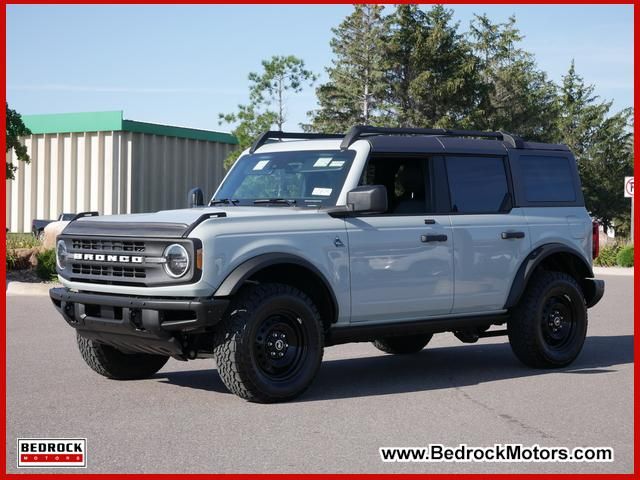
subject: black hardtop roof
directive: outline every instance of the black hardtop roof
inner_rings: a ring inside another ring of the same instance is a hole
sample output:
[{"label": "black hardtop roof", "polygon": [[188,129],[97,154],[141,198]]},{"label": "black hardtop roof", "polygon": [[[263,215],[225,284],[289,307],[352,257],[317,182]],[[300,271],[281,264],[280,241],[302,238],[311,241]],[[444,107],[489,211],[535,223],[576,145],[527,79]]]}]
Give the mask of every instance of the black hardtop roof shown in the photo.
[{"label": "black hardtop roof", "polygon": [[501,131],[493,132],[468,130],[405,128],[395,128],[364,126],[353,126],[346,134],[305,133],[270,131],[264,133],[255,141],[250,149],[250,154],[266,143],[288,139],[306,140],[327,139],[342,139],[340,147],[343,151],[358,140],[368,140],[373,150],[383,152],[398,152],[421,151],[433,153],[439,152],[476,153],[500,153],[504,154],[506,149],[569,151],[568,146],[561,144],[551,144],[525,141],[516,135]]},{"label": "black hardtop roof", "polygon": [[[383,153],[417,152],[438,153],[448,153],[498,155],[505,155],[507,150],[515,148],[501,140],[437,136],[402,136],[380,135],[365,137],[371,146],[371,151]],[[517,150],[530,150],[569,151],[567,145],[557,144],[549,144],[534,142],[524,142]]]}]

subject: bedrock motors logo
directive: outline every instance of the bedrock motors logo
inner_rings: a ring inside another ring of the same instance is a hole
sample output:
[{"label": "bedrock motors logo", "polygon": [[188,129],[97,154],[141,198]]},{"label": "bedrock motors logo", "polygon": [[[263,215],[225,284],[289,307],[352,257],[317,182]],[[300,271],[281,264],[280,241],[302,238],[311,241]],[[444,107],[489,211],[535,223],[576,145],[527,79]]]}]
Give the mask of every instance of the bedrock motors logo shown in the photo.
[{"label": "bedrock motors logo", "polygon": [[86,467],[86,439],[77,439],[66,438],[62,439],[17,439],[17,445],[18,467],[45,468]]}]

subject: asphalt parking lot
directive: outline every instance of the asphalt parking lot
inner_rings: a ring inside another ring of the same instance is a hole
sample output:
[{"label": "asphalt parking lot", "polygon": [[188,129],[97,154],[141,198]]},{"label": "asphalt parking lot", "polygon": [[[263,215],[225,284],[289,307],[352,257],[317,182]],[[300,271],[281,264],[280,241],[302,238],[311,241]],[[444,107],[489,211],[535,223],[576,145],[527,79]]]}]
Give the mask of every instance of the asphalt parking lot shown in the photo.
[{"label": "asphalt parking lot", "polygon": [[[247,403],[227,392],[219,379],[213,360],[200,360],[186,363],[172,360],[152,379],[132,382],[111,381],[94,374],[80,359],[73,332],[56,313],[47,296],[7,296],[7,471],[16,472],[16,437],[87,437],[88,469],[81,472],[165,472],[238,472],[375,472],[398,473],[441,472],[602,472],[631,473],[633,469],[633,276],[604,276],[608,289],[602,302],[590,311],[589,333],[583,352],[571,367],[554,371],[531,370],[518,363],[504,337],[480,340],[477,344],[463,345],[450,334],[439,334],[422,353],[411,356],[387,356],[368,344],[353,344],[327,348],[320,373],[314,384],[299,400],[285,404],[265,405]],[[550,446],[611,446],[616,450],[614,463],[382,463],[377,449],[382,446],[424,446],[429,443],[482,446],[504,443]]]}]

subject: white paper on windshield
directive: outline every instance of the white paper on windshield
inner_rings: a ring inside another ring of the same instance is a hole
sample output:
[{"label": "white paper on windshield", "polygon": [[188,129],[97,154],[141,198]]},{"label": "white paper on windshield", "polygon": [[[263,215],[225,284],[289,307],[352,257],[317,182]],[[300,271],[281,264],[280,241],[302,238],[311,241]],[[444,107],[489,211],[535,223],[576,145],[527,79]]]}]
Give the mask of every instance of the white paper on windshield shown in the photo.
[{"label": "white paper on windshield", "polygon": [[262,161],[258,161],[254,167],[253,170],[263,170],[269,162],[269,160],[260,160]]},{"label": "white paper on windshield", "polygon": [[332,161],[329,166],[332,167],[341,167],[344,165],[345,161],[341,161],[335,160],[337,161]]},{"label": "white paper on windshield", "polygon": [[328,157],[324,158],[320,158],[314,163],[313,167],[327,167],[331,162],[332,161],[332,157]]},{"label": "white paper on windshield", "polygon": [[312,194],[312,195],[317,196],[330,196],[332,192],[332,188],[325,188],[317,187],[313,189]]}]

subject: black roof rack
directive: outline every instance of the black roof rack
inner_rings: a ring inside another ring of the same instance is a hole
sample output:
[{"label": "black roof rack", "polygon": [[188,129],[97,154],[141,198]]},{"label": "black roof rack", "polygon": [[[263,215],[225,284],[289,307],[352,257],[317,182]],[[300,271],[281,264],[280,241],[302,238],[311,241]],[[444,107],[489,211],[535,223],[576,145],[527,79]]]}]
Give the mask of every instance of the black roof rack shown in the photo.
[{"label": "black roof rack", "polygon": [[473,130],[440,129],[414,128],[401,128],[379,127],[362,125],[358,125],[351,128],[345,135],[341,134],[335,134],[273,131],[268,131],[260,135],[251,146],[249,153],[253,153],[259,148],[270,140],[297,139],[305,140],[320,139],[342,139],[340,147],[343,150],[349,148],[355,141],[364,137],[378,135],[424,135],[458,137],[472,137],[493,138],[507,143],[513,148],[524,148],[524,142],[519,136],[501,131],[496,132]]},{"label": "black roof rack", "polygon": [[97,211],[84,211],[76,214],[70,221],[71,222],[84,217],[99,216],[99,212]]},{"label": "black roof rack", "polygon": [[524,143],[522,139],[515,135],[500,131],[496,132],[490,132],[471,130],[433,129],[417,128],[400,128],[378,127],[359,125],[351,128],[344,137],[340,146],[341,149],[346,149],[357,140],[363,137],[375,135],[430,135],[441,136],[464,137],[475,137],[494,138],[506,142],[513,148],[524,148]]},{"label": "black roof rack", "polygon": [[277,131],[267,131],[259,136],[252,145],[248,153],[252,153],[270,140],[295,139],[302,139],[306,140],[319,139],[341,139],[345,136],[342,134],[306,133],[302,132],[298,133]]}]

